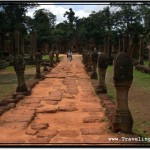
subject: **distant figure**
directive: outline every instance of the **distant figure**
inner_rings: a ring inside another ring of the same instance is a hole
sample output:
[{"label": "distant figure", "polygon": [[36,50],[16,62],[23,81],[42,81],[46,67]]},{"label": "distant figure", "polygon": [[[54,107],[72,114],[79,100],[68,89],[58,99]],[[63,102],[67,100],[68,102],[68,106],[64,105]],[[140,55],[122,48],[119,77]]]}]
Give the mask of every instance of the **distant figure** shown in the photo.
[{"label": "distant figure", "polygon": [[67,53],[67,57],[71,62],[72,58],[72,51],[70,49]]}]

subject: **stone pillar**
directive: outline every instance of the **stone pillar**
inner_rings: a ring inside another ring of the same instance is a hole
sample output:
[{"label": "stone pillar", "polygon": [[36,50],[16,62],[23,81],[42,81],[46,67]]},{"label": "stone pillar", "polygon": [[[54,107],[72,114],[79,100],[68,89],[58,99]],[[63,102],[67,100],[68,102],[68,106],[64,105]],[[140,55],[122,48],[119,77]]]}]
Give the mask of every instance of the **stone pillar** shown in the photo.
[{"label": "stone pillar", "polygon": [[39,79],[40,77],[41,79],[41,73],[40,69],[42,56],[40,53],[41,52],[36,52],[35,56],[36,66],[36,74],[35,78]]},{"label": "stone pillar", "polygon": [[139,63],[140,65],[144,65],[143,56],[144,58],[144,44],[142,39],[140,39],[139,52]]},{"label": "stone pillar", "polygon": [[105,82],[105,78],[106,70],[108,66],[107,55],[103,52],[101,52],[98,57],[98,63],[97,61],[98,71],[98,85],[96,89],[96,92],[99,93],[107,93],[107,88]]},{"label": "stone pillar", "polygon": [[98,53],[95,48],[93,53],[92,51],[91,57],[92,63],[92,68],[91,79],[97,79],[97,74],[96,69],[97,65]]},{"label": "stone pillar", "polygon": [[14,67],[18,80],[18,85],[16,89],[16,92],[28,92],[27,85],[26,87],[24,76],[25,66],[25,62],[23,56],[19,54],[18,53],[15,57],[14,62]]},{"label": "stone pillar", "polygon": [[114,78],[114,83],[116,90],[117,107],[113,120],[113,130],[114,132],[118,132],[131,133],[132,131],[133,121],[132,116],[129,109],[128,104],[128,92],[133,79],[133,66],[132,61],[130,57],[127,53],[123,52],[120,52],[120,53],[116,55],[116,57],[114,61],[114,75],[113,80]]}]

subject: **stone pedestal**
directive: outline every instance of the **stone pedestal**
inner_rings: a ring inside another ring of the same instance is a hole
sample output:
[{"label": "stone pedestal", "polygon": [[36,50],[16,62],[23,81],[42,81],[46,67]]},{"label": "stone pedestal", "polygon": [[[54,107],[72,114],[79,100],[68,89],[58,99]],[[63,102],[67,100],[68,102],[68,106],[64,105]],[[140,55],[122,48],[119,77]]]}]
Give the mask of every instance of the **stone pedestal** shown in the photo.
[{"label": "stone pedestal", "polygon": [[97,74],[96,69],[97,65],[98,53],[95,49],[94,51],[91,55],[92,64],[92,68],[91,79],[97,79]]},{"label": "stone pedestal", "polygon": [[98,59],[97,65],[98,67],[98,85],[96,89],[96,92],[99,93],[107,93],[107,88],[105,82],[105,78],[106,70],[108,66],[107,55],[103,52],[99,54]]},{"label": "stone pedestal", "polygon": [[18,80],[18,85],[16,89],[16,92],[28,92],[27,85],[26,87],[24,76],[25,66],[25,62],[23,56],[19,54],[18,53],[15,57],[14,62],[14,67]]},{"label": "stone pedestal", "polygon": [[114,132],[116,132],[131,133],[132,131],[133,121],[132,116],[128,107],[128,92],[133,79],[133,68],[132,61],[128,54],[123,52],[120,52],[116,57],[114,63],[114,83],[116,90],[117,107],[113,120],[113,127],[112,127]]},{"label": "stone pedestal", "polygon": [[39,78],[43,77],[41,75],[41,73],[40,69],[42,56],[41,56],[40,52],[36,52],[35,56],[36,66],[36,74],[35,78],[39,79]]}]

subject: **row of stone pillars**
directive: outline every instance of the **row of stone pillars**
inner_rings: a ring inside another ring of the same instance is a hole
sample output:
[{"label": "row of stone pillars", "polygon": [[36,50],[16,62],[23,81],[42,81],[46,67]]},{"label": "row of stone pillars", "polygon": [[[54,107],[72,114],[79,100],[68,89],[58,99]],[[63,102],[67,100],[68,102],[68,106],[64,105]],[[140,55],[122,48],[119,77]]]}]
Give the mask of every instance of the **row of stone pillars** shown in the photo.
[{"label": "row of stone pillars", "polygon": [[[24,76],[25,68],[25,63],[24,58],[21,54],[17,54],[15,57],[14,62],[14,67],[17,77],[18,81],[18,85],[16,89],[17,94],[19,92],[20,94],[20,92],[25,95],[28,95],[30,92],[26,85]],[[36,73],[35,78],[38,79],[42,78],[40,67],[41,65],[42,56],[40,52],[36,52],[35,56],[36,64]]]},{"label": "row of stone pillars", "polygon": [[[125,52],[129,53],[129,54],[132,59],[132,52],[133,54],[132,48],[133,50],[133,44],[131,39],[126,36],[128,35],[124,34],[121,34],[123,35],[119,37],[119,43],[118,52]],[[104,51],[106,54],[108,59],[108,63],[111,64],[112,64],[112,51],[115,51],[113,50],[114,44],[114,42],[113,41],[110,33],[108,33],[105,35],[104,46]],[[139,64],[142,65],[144,64],[144,47],[143,36],[140,36],[139,39],[139,51],[137,48],[137,52],[139,52],[138,59]],[[148,44],[148,49],[149,53],[148,51],[149,59],[148,59],[149,61],[149,68],[150,66],[150,46],[149,46],[150,44]]]},{"label": "row of stone pillars", "polygon": [[[114,60],[114,73],[113,77],[114,85],[116,89],[116,93],[117,107],[113,120],[112,127],[114,132],[118,132],[131,133],[132,131],[133,121],[128,105],[128,92],[133,79],[133,66],[132,61],[130,57],[127,53],[123,52],[119,52],[116,56]],[[108,59],[106,53],[102,52],[98,54],[95,50],[91,53],[85,50],[83,53],[83,62],[88,72],[91,64],[92,66],[91,65],[92,70],[91,77],[93,79],[97,79],[98,76],[98,84],[98,85],[96,89],[96,92],[102,94],[106,94],[107,92],[107,88],[105,82],[105,76],[108,65]],[[96,71],[97,68],[97,73]],[[98,71],[98,75],[97,74]]]}]

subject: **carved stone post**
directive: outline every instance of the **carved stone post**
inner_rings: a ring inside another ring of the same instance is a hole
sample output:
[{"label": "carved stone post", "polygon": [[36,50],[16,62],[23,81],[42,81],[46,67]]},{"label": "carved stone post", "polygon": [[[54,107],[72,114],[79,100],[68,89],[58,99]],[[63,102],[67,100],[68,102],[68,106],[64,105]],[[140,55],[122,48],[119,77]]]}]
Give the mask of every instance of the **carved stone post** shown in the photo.
[{"label": "carved stone post", "polygon": [[127,53],[121,52],[116,56],[116,57],[114,61],[114,83],[116,90],[117,108],[113,120],[113,130],[114,132],[118,132],[131,133],[132,131],[133,121],[132,116],[128,107],[128,92],[133,79],[133,68],[132,61],[130,57]]},{"label": "carved stone post", "polygon": [[96,48],[95,48],[91,55],[92,64],[92,68],[91,79],[97,79],[97,74],[96,70],[97,64],[98,52],[96,50]]},{"label": "carved stone post", "polygon": [[39,78],[37,79],[41,78],[41,73],[40,68],[42,56],[41,56],[40,52],[36,52],[35,56],[36,66],[36,74],[35,78]]},{"label": "carved stone post", "polygon": [[15,57],[14,62],[14,67],[18,80],[18,85],[16,89],[16,92],[28,92],[27,85],[26,87],[24,76],[25,66],[25,62],[23,56],[19,54],[18,53]]},{"label": "carved stone post", "polygon": [[101,52],[98,57],[98,63],[97,61],[98,71],[98,85],[96,89],[96,92],[99,93],[107,93],[107,88],[105,82],[105,78],[106,70],[108,66],[107,55],[103,52]]}]

